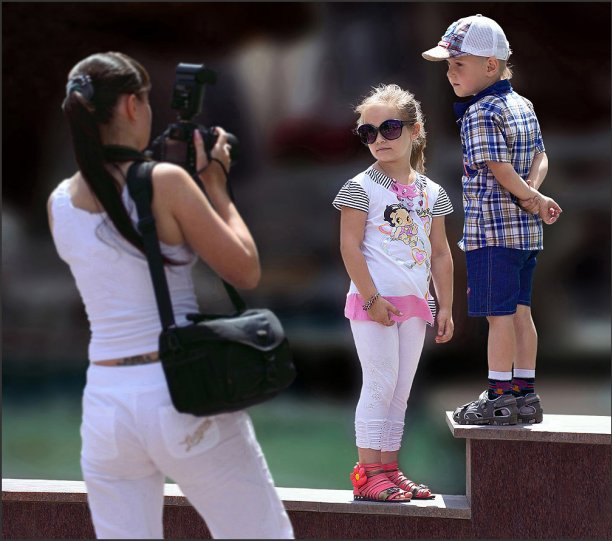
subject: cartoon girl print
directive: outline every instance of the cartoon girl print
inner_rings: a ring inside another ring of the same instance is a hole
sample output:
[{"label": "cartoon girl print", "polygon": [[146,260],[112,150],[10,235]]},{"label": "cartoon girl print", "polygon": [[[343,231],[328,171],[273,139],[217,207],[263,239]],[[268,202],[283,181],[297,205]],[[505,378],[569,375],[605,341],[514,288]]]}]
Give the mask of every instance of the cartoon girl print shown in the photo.
[{"label": "cartoon girl print", "polygon": [[[386,207],[384,214],[384,219],[392,227],[390,228],[385,224],[379,226],[379,230],[387,236],[383,241],[383,250],[399,264],[412,269],[415,265],[425,264],[428,270],[430,265],[426,250],[423,241],[418,235],[418,226],[413,220],[408,209],[401,204],[391,204]],[[389,250],[390,248],[389,244],[394,241],[400,241],[411,247],[411,259],[403,260],[392,255]]]},{"label": "cartoon girl print", "polygon": [[393,204],[386,207],[384,214],[384,218],[392,227],[391,237],[395,240],[399,240],[412,247],[416,246],[417,242],[418,229],[416,224],[413,221],[408,210],[400,204]]}]

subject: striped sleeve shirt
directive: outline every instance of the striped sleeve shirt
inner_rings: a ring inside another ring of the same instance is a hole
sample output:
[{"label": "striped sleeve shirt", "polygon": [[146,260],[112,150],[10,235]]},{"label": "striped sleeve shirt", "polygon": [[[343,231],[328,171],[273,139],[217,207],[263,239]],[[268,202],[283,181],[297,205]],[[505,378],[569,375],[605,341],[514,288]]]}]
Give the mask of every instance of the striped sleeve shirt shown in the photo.
[{"label": "striped sleeve shirt", "polygon": [[369,198],[364,188],[353,179],[346,182],[341,188],[332,203],[335,209],[340,210],[344,206],[354,208],[367,213],[369,206]]},{"label": "striped sleeve shirt", "polygon": [[[341,210],[342,207],[350,207],[367,213],[369,209],[369,198],[363,187],[353,179],[346,181],[341,188],[332,203],[337,210]],[[453,207],[446,191],[440,186],[438,190],[438,196],[431,212],[432,217],[448,215],[453,212]],[[370,175],[375,176],[376,170],[369,170]],[[384,178],[380,178],[381,183],[384,182]]]},{"label": "striped sleeve shirt", "polygon": [[432,209],[432,216],[434,217],[447,215],[453,212],[452,204],[450,200],[446,191],[440,186],[437,199]]}]

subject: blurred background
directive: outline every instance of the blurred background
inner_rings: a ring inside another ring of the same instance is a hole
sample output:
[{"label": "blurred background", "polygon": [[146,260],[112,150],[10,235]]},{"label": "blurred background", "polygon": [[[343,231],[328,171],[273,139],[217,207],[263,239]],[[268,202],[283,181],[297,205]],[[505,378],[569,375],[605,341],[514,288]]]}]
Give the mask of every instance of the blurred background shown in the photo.
[{"label": "blurred background", "polygon": [[[348,476],[355,461],[353,414],[361,383],[360,369],[343,309],[349,281],[339,253],[339,214],[330,203],[344,182],[371,164],[372,157],[351,132],[356,120],[353,108],[374,85],[393,82],[416,93],[426,118],[428,176],[445,187],[456,210],[445,220],[455,263],[454,340],[437,346],[430,328],[408,407],[404,443],[400,458],[406,472],[438,493],[465,494],[465,442],[452,440],[443,413],[476,397],[486,384],[486,320],[466,317],[466,287],[464,254],[456,247],[462,228],[460,139],[451,108],[455,97],[445,75],[445,63],[425,62],[420,53],[436,44],[452,20],[479,12],[499,22],[511,43],[514,89],[534,102],[551,167],[541,191],[555,198],[565,210],[558,224],[545,227],[545,246],[535,275],[533,312],[539,335],[537,386],[546,413],[610,415],[610,3],[146,3],[2,3],[2,189],[2,290],[3,411],[2,465],[4,478],[81,479],[79,427],[89,331],[86,316],[68,267],[57,256],[48,230],[45,203],[54,186],[76,170],[67,128],[60,109],[68,71],[80,59],[95,52],[119,50],[141,61],[152,77],[153,136],[158,135],[176,118],[170,100],[177,62],[204,63],[218,72],[217,85],[208,87],[200,124],[222,126],[241,140],[241,157],[231,176],[237,203],[259,246],[263,270],[261,286],[243,294],[249,305],[270,307],[281,317],[294,352],[299,375],[293,386],[279,398],[250,410],[277,487],[351,488]],[[194,271],[202,310],[229,307],[219,280],[202,264]]]}]

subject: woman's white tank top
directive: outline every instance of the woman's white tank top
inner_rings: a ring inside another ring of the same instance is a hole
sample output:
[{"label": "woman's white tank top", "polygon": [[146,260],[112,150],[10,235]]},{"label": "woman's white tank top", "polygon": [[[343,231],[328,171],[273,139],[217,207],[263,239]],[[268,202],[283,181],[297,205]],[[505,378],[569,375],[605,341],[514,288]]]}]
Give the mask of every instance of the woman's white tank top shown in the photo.
[{"label": "woman's white tank top", "polygon": [[[118,233],[106,213],[91,213],[73,206],[69,190],[69,180],[63,180],[51,194],[51,211],[53,219],[52,235],[59,255],[69,266],[84,304],[90,326],[89,361],[120,358],[157,351],[161,326],[153,287],[146,258]],[[186,314],[199,311],[192,278],[192,268],[198,257],[187,245],[173,246],[160,243],[162,253],[174,261],[187,262],[183,265],[166,265],[165,269],[176,322],[179,326],[187,323]],[[137,222],[137,213],[135,205],[124,187],[122,199],[133,221]]]}]

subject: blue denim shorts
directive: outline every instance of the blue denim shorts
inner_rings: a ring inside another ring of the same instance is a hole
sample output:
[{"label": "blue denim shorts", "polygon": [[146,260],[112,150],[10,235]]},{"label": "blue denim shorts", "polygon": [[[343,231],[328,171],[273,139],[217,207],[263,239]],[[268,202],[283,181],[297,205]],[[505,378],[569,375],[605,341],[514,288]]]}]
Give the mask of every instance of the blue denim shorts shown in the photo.
[{"label": "blue denim shorts", "polygon": [[527,306],[531,306],[531,299],[533,276],[539,250],[532,251],[493,246],[466,251],[467,277],[468,315],[473,317],[482,316],[495,316],[510,315],[515,313],[519,304]]}]

